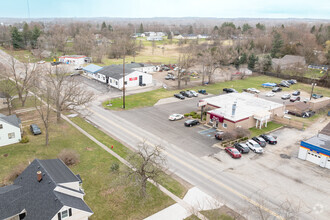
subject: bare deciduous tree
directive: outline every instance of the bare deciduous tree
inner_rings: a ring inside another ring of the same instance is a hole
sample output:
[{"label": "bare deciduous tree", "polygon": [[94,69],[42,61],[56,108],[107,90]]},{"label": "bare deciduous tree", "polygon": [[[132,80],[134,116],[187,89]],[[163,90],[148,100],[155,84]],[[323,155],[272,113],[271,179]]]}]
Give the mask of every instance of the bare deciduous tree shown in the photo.
[{"label": "bare deciduous tree", "polygon": [[94,35],[91,31],[84,29],[83,29],[78,33],[80,34],[75,35],[74,42],[74,49],[77,54],[81,54],[83,55],[90,56],[92,52],[93,47],[95,43],[94,42]]},{"label": "bare deciduous tree", "polygon": [[12,111],[12,103],[13,97],[10,95],[14,93],[16,89],[14,85],[10,80],[9,78],[2,78],[0,82],[0,93],[2,93],[1,95],[6,99],[6,103],[8,111],[8,114],[11,115]]},{"label": "bare deciduous tree", "polygon": [[166,166],[166,157],[162,154],[162,150],[161,146],[157,146],[153,147],[147,145],[145,141],[139,145],[139,150],[135,153],[134,153],[129,157],[129,161],[134,168],[128,170],[129,176],[132,176],[136,184],[140,186],[140,193],[143,198],[147,195],[146,187],[147,189],[147,183],[148,179],[156,181],[160,176]]},{"label": "bare deciduous tree", "polygon": [[178,89],[182,88],[181,87],[181,80],[186,77],[184,77],[187,72],[187,70],[193,66],[195,60],[192,54],[192,53],[187,52],[180,55],[178,61],[178,67],[179,67],[177,71]]}]

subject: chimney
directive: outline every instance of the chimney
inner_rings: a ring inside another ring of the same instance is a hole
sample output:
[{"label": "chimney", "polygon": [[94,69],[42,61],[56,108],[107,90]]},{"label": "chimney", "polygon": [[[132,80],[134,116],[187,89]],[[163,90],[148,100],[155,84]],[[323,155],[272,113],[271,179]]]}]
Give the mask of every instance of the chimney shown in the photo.
[{"label": "chimney", "polygon": [[39,183],[42,179],[42,172],[41,171],[37,171],[37,179]]},{"label": "chimney", "polygon": [[236,116],[235,115],[237,102],[236,100],[232,106],[232,117]]}]

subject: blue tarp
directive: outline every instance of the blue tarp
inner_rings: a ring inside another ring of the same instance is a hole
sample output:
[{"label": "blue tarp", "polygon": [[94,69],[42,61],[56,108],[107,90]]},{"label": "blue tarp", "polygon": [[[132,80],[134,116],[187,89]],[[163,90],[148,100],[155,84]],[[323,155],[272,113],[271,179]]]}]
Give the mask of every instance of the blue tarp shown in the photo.
[{"label": "blue tarp", "polygon": [[261,85],[264,87],[274,87],[278,85],[275,83],[265,83]]},{"label": "blue tarp", "polygon": [[104,67],[97,66],[99,65],[91,64],[87,66],[82,69],[87,72],[94,73],[98,71]]}]

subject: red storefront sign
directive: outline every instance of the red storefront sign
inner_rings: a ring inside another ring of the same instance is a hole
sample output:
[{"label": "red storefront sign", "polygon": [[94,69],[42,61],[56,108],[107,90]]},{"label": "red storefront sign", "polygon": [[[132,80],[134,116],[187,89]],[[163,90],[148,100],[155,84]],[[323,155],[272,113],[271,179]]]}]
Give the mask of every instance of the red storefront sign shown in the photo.
[{"label": "red storefront sign", "polygon": [[133,77],[128,79],[130,80],[128,81],[133,81],[137,80],[137,77]]},{"label": "red storefront sign", "polygon": [[212,113],[208,113],[210,114],[210,119],[212,120],[216,120],[220,122],[221,123],[223,123],[224,119],[224,117],[220,115]]}]

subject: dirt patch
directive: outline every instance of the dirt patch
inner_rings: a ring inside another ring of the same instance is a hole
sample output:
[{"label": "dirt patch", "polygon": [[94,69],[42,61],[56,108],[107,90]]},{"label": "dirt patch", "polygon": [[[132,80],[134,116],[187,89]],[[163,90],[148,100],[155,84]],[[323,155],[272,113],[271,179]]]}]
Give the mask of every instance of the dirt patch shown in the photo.
[{"label": "dirt patch", "polygon": [[284,159],[291,159],[291,156],[284,154],[280,154],[280,157]]},{"label": "dirt patch", "polygon": [[[231,217],[236,220],[246,220],[246,218],[245,218],[238,213],[228,207],[229,206],[224,205],[218,209],[210,210],[206,211],[202,211],[200,212],[208,218],[211,219],[222,219],[221,216],[226,215]],[[224,217],[223,219],[225,219]]]}]

